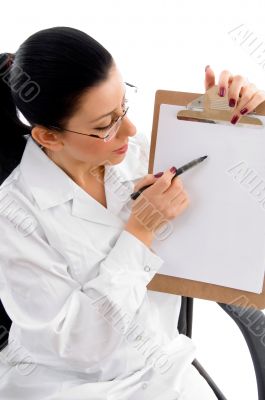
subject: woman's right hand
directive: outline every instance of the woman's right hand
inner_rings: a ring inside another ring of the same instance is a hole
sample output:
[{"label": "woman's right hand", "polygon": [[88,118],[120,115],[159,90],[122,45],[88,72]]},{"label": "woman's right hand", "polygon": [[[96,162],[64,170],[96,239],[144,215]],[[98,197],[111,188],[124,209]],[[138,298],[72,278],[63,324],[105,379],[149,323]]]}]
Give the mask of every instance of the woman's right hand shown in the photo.
[{"label": "woman's right hand", "polygon": [[135,191],[146,185],[153,184],[149,188],[145,189],[136,200],[133,201],[132,208],[132,212],[125,229],[132,233],[147,244],[150,245],[155,235],[155,231],[169,221],[175,218],[185,210],[189,204],[188,193],[184,190],[182,181],[178,176],[172,181],[175,172],[169,169],[164,172],[162,176],[158,178],[151,174],[149,174],[137,183],[135,187]]}]

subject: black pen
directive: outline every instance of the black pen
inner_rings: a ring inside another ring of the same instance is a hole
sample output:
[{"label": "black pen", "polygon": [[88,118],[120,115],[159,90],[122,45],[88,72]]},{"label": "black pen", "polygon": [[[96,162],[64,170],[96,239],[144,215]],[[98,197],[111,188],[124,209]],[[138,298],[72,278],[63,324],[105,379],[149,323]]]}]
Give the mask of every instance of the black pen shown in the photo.
[{"label": "black pen", "polygon": [[[176,177],[181,174],[185,171],[189,169],[198,164],[208,157],[207,155],[196,159],[195,159],[179,168],[177,170],[175,174],[172,179],[172,180]],[[136,192],[132,193],[130,196],[132,200],[136,200],[141,193],[146,189],[151,186],[153,185],[151,184],[143,187]]]}]

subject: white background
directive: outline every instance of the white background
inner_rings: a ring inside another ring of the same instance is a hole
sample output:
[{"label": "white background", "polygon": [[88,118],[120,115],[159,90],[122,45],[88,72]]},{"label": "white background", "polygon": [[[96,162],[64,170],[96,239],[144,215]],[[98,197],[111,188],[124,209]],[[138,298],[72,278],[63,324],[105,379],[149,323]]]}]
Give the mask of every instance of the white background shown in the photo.
[{"label": "white background", "polygon": [[[204,93],[204,69],[207,64],[211,65],[218,76],[223,69],[229,69],[232,73],[246,76],[261,89],[265,89],[265,67],[262,63],[265,35],[265,26],[264,22],[265,6],[263,1],[252,0],[251,2],[235,1],[199,1],[192,0],[185,2],[165,0],[155,1],[102,0],[84,1],[22,1],[2,2],[0,33],[1,52],[15,52],[20,44],[31,34],[42,29],[55,26],[68,26],[80,29],[91,35],[106,47],[113,55],[126,81],[133,83],[138,86],[138,110],[133,114],[138,130],[143,132],[150,138],[153,114],[154,94],[157,89],[163,89]],[[223,391],[228,399],[253,400],[258,399],[253,366],[246,345],[236,325],[221,309],[216,303],[196,299],[194,308],[193,331],[193,338],[198,348],[198,359]],[[235,34],[229,33],[241,24],[251,33],[254,43],[242,44]],[[260,49],[251,54],[258,45]]]}]

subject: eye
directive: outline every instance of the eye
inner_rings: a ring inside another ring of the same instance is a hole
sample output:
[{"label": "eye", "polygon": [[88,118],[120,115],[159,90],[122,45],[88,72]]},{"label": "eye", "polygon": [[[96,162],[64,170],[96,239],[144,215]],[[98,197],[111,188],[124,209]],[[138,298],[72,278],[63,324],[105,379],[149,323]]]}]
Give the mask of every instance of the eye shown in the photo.
[{"label": "eye", "polygon": [[[117,118],[108,125],[104,127],[100,127],[96,128],[97,130],[102,131],[103,131],[110,128],[117,120],[119,118]],[[124,110],[125,112],[125,106],[128,102],[128,99],[125,98],[123,103],[122,106],[122,107]]]},{"label": "eye", "polygon": [[101,131],[105,130],[109,128],[113,125],[113,121],[112,123],[104,127],[100,127],[96,128],[97,130]]}]

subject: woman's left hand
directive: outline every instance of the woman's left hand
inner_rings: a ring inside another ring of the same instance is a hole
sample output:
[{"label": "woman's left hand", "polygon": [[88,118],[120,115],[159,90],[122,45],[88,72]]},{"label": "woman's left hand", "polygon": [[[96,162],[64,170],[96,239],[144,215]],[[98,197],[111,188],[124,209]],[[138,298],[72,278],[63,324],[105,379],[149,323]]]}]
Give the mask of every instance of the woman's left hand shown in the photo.
[{"label": "woman's left hand", "polygon": [[[265,101],[265,91],[260,90],[253,84],[248,82],[246,78],[240,75],[233,76],[228,70],[223,70],[220,75],[218,83],[218,94],[222,97],[228,94],[229,107],[234,108],[233,113],[231,120],[231,123],[236,124],[241,116],[253,111],[258,105]],[[213,70],[208,65],[205,70],[205,90],[206,90],[215,85],[215,75]]]}]

